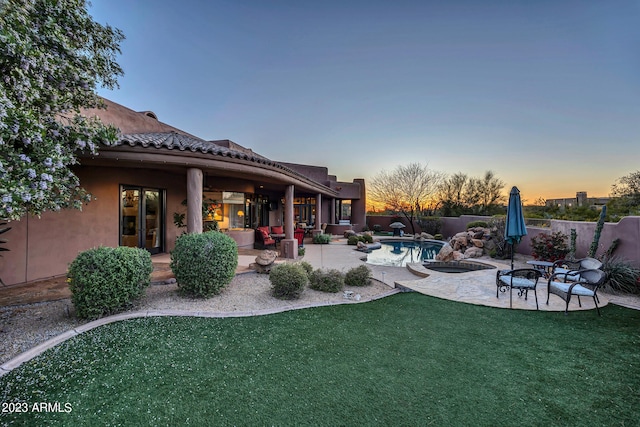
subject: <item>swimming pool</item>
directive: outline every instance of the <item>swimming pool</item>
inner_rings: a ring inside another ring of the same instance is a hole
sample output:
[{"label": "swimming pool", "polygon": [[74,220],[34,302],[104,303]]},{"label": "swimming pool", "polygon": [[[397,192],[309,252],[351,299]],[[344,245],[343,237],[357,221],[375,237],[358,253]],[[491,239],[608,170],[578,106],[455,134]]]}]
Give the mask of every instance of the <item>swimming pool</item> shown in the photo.
[{"label": "swimming pool", "polygon": [[436,240],[410,241],[404,241],[386,240],[381,242],[381,248],[372,250],[367,256],[366,263],[374,265],[393,266],[402,267],[409,263],[421,263],[425,260],[434,259],[444,244],[444,242]]}]

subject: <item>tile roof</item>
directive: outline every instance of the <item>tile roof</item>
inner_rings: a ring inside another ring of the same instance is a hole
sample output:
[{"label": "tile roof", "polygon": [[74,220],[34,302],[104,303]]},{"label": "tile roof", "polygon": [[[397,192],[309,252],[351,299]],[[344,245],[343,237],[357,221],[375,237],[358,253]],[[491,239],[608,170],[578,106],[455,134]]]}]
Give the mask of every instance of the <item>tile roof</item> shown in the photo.
[{"label": "tile roof", "polygon": [[[284,165],[257,154],[251,151],[247,152],[233,149],[219,145],[214,142],[205,140],[186,134],[171,131],[171,132],[136,133],[128,134],[121,134],[120,138],[114,143],[106,146],[112,147],[123,146],[127,145],[132,147],[139,146],[146,148],[150,147],[160,149],[162,148],[171,150],[176,149],[182,151],[188,150],[194,153],[199,152],[208,155],[218,156],[238,159],[273,167],[304,181],[311,181],[324,187],[327,187],[322,183],[315,181]],[[328,186],[326,190],[331,190]]]}]

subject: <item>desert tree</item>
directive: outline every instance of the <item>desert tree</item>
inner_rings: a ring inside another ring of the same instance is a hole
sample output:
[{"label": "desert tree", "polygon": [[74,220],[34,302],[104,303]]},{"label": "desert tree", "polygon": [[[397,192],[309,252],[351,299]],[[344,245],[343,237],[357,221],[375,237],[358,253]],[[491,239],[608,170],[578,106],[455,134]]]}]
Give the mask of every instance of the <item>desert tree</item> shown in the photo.
[{"label": "desert tree", "polygon": [[483,177],[477,181],[477,185],[479,198],[479,207],[482,214],[489,215],[498,210],[506,201],[504,194],[505,183],[501,179],[497,177],[493,171],[486,171]]},{"label": "desert tree", "polygon": [[437,196],[440,202],[442,214],[446,216],[452,216],[464,214],[489,214],[496,210],[497,206],[506,199],[502,194],[504,187],[504,183],[491,171],[487,171],[482,178],[471,177],[464,173],[459,172],[444,179]]},{"label": "desert tree", "polygon": [[0,218],[15,220],[27,214],[39,215],[46,210],[56,211],[68,207],[80,208],[90,198],[82,188],[71,167],[78,163],[78,154],[85,151],[95,154],[99,143],[110,143],[117,138],[116,128],[101,124],[97,118],[88,118],[81,115],[82,109],[102,107],[102,101],[96,92],[98,86],[110,88],[117,87],[117,77],[124,73],[114,58],[120,53],[119,44],[124,38],[120,30],[94,22],[87,9],[87,2],[82,0],[0,0],[0,182]]},{"label": "desert tree", "polygon": [[616,214],[616,216],[633,215],[637,215],[640,208],[640,171],[636,171],[617,179],[611,188],[611,195],[612,199],[608,204],[612,209],[612,214]]},{"label": "desert tree", "polygon": [[414,221],[423,210],[430,205],[434,196],[438,190],[444,176],[442,173],[429,169],[427,165],[423,165],[419,163],[411,163],[407,165],[401,165],[390,172],[383,170],[373,177],[369,186],[369,197],[373,202],[377,202],[402,215],[408,220],[415,235],[415,229]]}]

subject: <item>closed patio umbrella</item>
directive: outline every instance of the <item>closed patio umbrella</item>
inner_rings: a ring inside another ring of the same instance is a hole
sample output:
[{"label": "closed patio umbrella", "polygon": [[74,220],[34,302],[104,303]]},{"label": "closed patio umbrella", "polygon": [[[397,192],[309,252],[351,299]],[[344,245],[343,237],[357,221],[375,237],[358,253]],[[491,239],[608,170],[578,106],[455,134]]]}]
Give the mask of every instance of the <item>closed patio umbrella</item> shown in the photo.
[{"label": "closed patio umbrella", "polygon": [[513,271],[514,263],[514,250],[515,244],[520,242],[523,236],[527,235],[527,231],[522,210],[522,205],[520,196],[520,192],[516,186],[511,188],[507,210],[505,233],[504,240],[512,245],[511,254],[511,268]]}]

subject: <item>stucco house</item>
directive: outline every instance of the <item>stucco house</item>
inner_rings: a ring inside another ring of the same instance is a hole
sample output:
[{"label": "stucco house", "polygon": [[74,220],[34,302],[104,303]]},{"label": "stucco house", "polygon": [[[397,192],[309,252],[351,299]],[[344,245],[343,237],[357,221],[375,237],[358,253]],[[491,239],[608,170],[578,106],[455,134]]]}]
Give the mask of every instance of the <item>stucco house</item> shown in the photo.
[{"label": "stucco house", "polygon": [[296,221],[312,224],[317,231],[326,222],[328,232],[341,232],[340,220],[349,219],[355,230],[362,229],[366,220],[366,193],[364,179],[357,179],[352,182],[339,182],[325,167],[284,163],[271,160],[229,140],[207,141],[159,121],[153,111],[139,112],[105,99],[106,110],[88,110],[86,115],[97,115],[103,122],[115,125],[121,132],[119,140],[111,146],[100,146],[98,155],[80,155],[80,164],[74,169],[83,187],[94,196],[94,200],[84,206],[82,211],[71,210],[44,213],[41,218],[28,216],[10,223],[12,230],[5,234],[10,250],[0,258],[0,274],[7,285],[24,283],[65,274],[69,263],[82,251],[97,246],[129,246],[145,248],[154,253],[167,253],[174,247],[176,237],[184,231],[174,223],[174,216],[184,214],[187,232],[200,232],[213,220],[242,247],[253,247],[255,227],[283,225],[285,236],[278,249],[287,257],[297,257],[297,242],[294,238],[294,225]]}]

